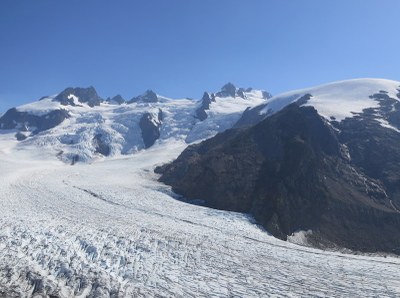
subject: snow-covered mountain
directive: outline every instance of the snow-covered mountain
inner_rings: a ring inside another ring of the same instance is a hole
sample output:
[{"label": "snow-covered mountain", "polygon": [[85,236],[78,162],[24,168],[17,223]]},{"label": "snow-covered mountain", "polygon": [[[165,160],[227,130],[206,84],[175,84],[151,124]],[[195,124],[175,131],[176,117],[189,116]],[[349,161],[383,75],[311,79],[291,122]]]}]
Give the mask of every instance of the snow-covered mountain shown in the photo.
[{"label": "snow-covered mountain", "polygon": [[[303,106],[313,106],[318,112],[322,116],[330,122],[339,122],[346,118],[352,118],[360,114],[366,109],[375,109],[377,112],[374,118],[383,125],[387,125],[388,117],[385,113],[381,111],[382,101],[386,99],[394,106],[398,103],[400,91],[400,82],[396,81],[381,79],[354,79],[352,80],[340,81],[315,87],[287,92],[274,96],[267,102],[256,107],[247,110],[237,125],[243,125],[254,124],[280,110],[290,104],[303,99]],[[395,109],[393,106],[393,113]],[[388,128],[395,128],[390,126]]]},{"label": "snow-covered mountain", "polygon": [[107,156],[115,156],[134,153],[142,149],[152,146],[155,142],[160,143],[172,140],[183,140],[190,143],[205,139],[233,126],[246,108],[253,107],[265,102],[270,97],[269,93],[259,90],[236,88],[233,84],[229,83],[216,93],[204,93],[212,97],[212,101],[207,103],[205,97],[201,100],[181,99],[173,99],[161,96],[150,90],[126,102],[120,95],[104,101],[93,87],[85,88],[67,88],[58,95],[42,98],[38,101],[11,109],[0,118],[0,130],[14,134],[19,141],[18,147],[34,146],[46,151],[67,162],[86,161]]},{"label": "snow-covered mountain", "polygon": [[174,191],[188,199],[204,201],[206,206],[227,210],[251,213],[270,233],[282,239],[290,239],[291,235],[299,231],[308,231],[303,236],[310,244],[325,247],[339,246],[362,251],[382,251],[400,253],[400,82],[386,80],[365,79],[345,81],[291,92],[275,96],[262,105],[246,110],[235,126],[240,128],[227,131],[201,143],[188,148],[172,163],[156,169],[162,175],[161,180],[172,186]]},{"label": "snow-covered mountain", "polygon": [[[0,118],[0,297],[243,297],[284,296],[301,297],[396,297],[400,295],[400,260],[398,256],[400,189],[399,82],[380,80],[352,80],[288,93],[271,98],[267,92],[236,88],[228,84],[216,93],[205,93],[201,100],[169,99],[149,91],[128,101],[120,96],[104,100],[99,97],[93,88],[73,88],[54,96],[10,110]],[[169,187],[159,181],[154,169],[175,159],[174,163],[162,167],[162,179],[186,197],[177,196]],[[198,199],[213,207],[230,210],[217,210],[183,202],[190,199]],[[58,159],[68,162],[102,160],[68,167]],[[343,246],[371,252],[373,254],[353,254]],[[315,249],[314,244],[331,250]]]}]

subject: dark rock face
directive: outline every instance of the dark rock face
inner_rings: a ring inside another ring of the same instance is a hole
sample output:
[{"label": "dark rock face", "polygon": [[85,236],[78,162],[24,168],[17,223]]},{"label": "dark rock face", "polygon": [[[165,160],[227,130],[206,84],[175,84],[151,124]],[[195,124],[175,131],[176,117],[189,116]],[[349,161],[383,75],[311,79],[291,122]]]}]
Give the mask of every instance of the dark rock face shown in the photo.
[{"label": "dark rock face", "polygon": [[208,116],[205,110],[206,109],[204,109],[200,107],[200,109],[199,107],[196,111],[196,118],[197,118],[201,121],[205,121],[203,120],[207,119]]},{"label": "dark rock face", "polygon": [[[381,93],[371,96],[379,102],[379,108],[365,109],[361,114],[354,117],[345,119],[337,127],[342,131],[339,135],[340,141],[347,145],[351,158],[352,163],[359,167],[369,177],[381,181],[387,194],[396,206],[400,206],[400,151],[399,147],[400,141],[400,134],[396,129],[400,131],[400,103],[384,94]],[[379,122],[375,119],[377,114],[395,129],[388,129],[381,126]]]},{"label": "dark rock face", "polygon": [[216,96],[219,97],[235,97],[236,95],[236,88],[232,83],[228,83],[222,87],[220,92],[216,93]]},{"label": "dark rock face", "polygon": [[245,92],[243,88],[239,88],[237,91],[237,93],[236,93],[238,97],[240,97],[244,99],[246,98]]},{"label": "dark rock face", "polygon": [[234,127],[236,128],[250,126],[260,122],[268,116],[270,115],[266,114],[260,114],[260,112],[264,109],[265,105],[260,105],[253,108],[247,108],[243,113],[240,119],[235,123]]},{"label": "dark rock face", "polygon": [[49,97],[50,96],[43,96],[37,101],[41,101]]},{"label": "dark rock face", "polygon": [[[247,98],[246,93],[253,91],[253,88],[246,88],[248,89],[240,88],[236,88],[234,84],[230,83],[228,83],[222,87],[220,91],[215,94],[215,96],[223,98],[226,97],[239,97],[245,99]],[[268,99],[272,97],[270,93],[266,91],[262,91],[262,95],[264,99]]]},{"label": "dark rock face", "polygon": [[111,98],[107,98],[107,100],[106,101],[110,103],[115,103],[120,105],[124,103],[125,103],[125,99],[120,95],[119,94]]},{"label": "dark rock face", "polygon": [[109,144],[103,139],[103,135],[101,133],[97,133],[93,138],[92,142],[95,149],[95,152],[105,156],[107,156],[109,155],[111,150]]},{"label": "dark rock face", "polygon": [[26,139],[27,137],[26,135],[21,132],[17,132],[15,136],[18,141],[22,141]]},{"label": "dark rock face", "polygon": [[71,160],[71,165],[75,165],[79,160],[80,159],[79,155],[73,155],[72,159]]},{"label": "dark rock face", "polygon": [[0,119],[0,129],[16,129],[27,130],[34,127],[33,133],[38,133],[45,130],[52,128],[60,124],[66,119],[70,117],[69,113],[65,110],[61,109],[52,111],[45,115],[39,116],[27,113],[28,112],[19,112],[16,108],[12,108],[5,113]]},{"label": "dark rock face", "polygon": [[155,103],[158,102],[158,97],[156,93],[151,90],[147,90],[144,94],[133,98],[127,103],[131,103],[138,102]]},{"label": "dark rock face", "polygon": [[201,102],[201,103],[200,107],[196,110],[196,116],[200,121],[204,121],[208,116],[206,112],[206,110],[209,110],[212,102],[215,102],[215,98],[214,94],[210,94],[206,92],[204,92]]},{"label": "dark rock face", "polygon": [[220,209],[251,213],[259,223],[275,236],[284,239],[295,231],[312,229],[313,233],[309,240],[319,246],[337,245],[355,250],[392,252],[400,254],[400,173],[400,134],[396,131],[384,128],[375,120],[368,119],[368,114],[372,111],[366,111],[361,115],[335,124],[340,127],[338,132],[311,107],[299,107],[300,103],[290,105],[281,111],[263,120],[254,126],[229,130],[202,143],[188,147],[175,161],[170,164],[157,168],[156,172],[162,173],[160,180],[173,187],[174,191],[183,195],[188,199],[203,199],[207,206]]},{"label": "dark rock face", "polygon": [[163,113],[161,109],[160,108],[157,117],[154,117],[154,115],[150,113],[145,113],[141,118],[139,124],[140,127],[142,132],[142,137],[145,145],[145,149],[151,147],[160,136],[160,128],[162,123],[163,117]]},{"label": "dark rock face", "polygon": [[75,106],[74,100],[71,98],[71,94],[72,95],[77,97],[79,102],[82,103],[86,103],[91,107],[98,106],[104,100],[100,97],[99,97],[94,87],[90,86],[92,87],[86,88],[70,88],[72,87],[67,88],[55,97],[54,100],[59,102],[63,105],[68,105]]},{"label": "dark rock face", "polygon": [[266,91],[262,91],[263,98],[266,99],[272,98],[272,94]]}]

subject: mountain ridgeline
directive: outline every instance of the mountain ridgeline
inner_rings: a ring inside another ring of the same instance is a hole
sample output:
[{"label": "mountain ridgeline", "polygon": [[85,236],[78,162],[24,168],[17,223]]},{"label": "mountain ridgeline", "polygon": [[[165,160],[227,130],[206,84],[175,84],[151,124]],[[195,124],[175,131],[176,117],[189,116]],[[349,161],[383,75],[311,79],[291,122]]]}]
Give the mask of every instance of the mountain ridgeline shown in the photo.
[{"label": "mountain ridgeline", "polygon": [[67,163],[86,162],[103,157],[131,154],[150,147],[157,143],[164,143],[170,141],[184,141],[189,143],[210,137],[233,126],[246,108],[254,107],[263,103],[271,97],[267,91],[237,88],[229,82],[219,91],[215,93],[206,92],[201,100],[183,99],[170,99],[157,94],[152,89],[127,101],[120,95],[105,99],[100,97],[94,87],[82,88],[67,88],[57,95],[43,97],[38,101],[8,110],[0,119],[0,129],[13,134],[19,142],[18,147],[25,147],[30,144],[49,151],[53,155]]},{"label": "mountain ridgeline", "polygon": [[[191,145],[173,162],[156,168],[156,172],[161,174],[160,181],[172,186],[173,191],[184,196],[185,200],[202,200],[207,207],[249,213],[271,234],[284,240],[300,231],[305,231],[308,244],[324,248],[343,247],[358,251],[400,253],[400,82],[380,82],[384,86],[373,86],[377,93],[365,94],[361,99],[358,91],[366,88],[370,81],[354,81],[321,88],[306,90],[273,98],[268,103],[245,111],[235,127],[199,144]],[[341,99],[350,97],[344,90],[353,90],[355,95],[345,102]],[[355,103],[362,104],[366,106],[357,112]],[[326,91],[331,89],[332,96],[327,98]],[[336,99],[336,104],[328,105]]]},{"label": "mountain ridgeline", "polygon": [[333,83],[306,89],[293,91],[274,96],[263,90],[238,88],[229,82],[216,92],[205,92],[200,100],[167,98],[150,90],[127,101],[120,95],[105,99],[101,98],[94,88],[68,88],[57,95],[43,97],[38,101],[10,109],[0,119],[0,129],[4,138],[10,141],[9,155],[15,150],[40,150],[41,156],[56,158],[70,165],[132,154],[156,146],[162,148],[186,148],[174,161],[156,168],[160,181],[171,186],[173,191],[181,195],[183,200],[200,202],[209,207],[252,214],[259,224],[274,236],[284,240],[296,238],[299,232],[304,238],[305,244],[325,248],[343,247],[358,251],[400,253],[400,82],[378,79],[360,79]]}]

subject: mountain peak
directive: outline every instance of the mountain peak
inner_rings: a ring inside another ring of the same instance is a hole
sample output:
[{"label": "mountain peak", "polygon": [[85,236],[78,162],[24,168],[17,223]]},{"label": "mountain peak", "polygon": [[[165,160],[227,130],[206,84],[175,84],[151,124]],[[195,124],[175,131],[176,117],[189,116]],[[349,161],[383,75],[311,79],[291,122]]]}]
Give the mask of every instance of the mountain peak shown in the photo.
[{"label": "mountain peak", "polygon": [[107,98],[107,100],[106,101],[112,104],[116,104],[121,105],[119,104],[125,103],[125,99],[119,94],[111,98]]},{"label": "mountain peak", "polygon": [[227,83],[223,86],[222,85],[221,91],[225,91],[227,92],[236,90],[236,86],[233,83],[229,82]]},{"label": "mountain peak", "polygon": [[86,103],[92,107],[100,105],[103,100],[97,93],[97,92],[93,86],[90,86],[86,88],[76,87],[77,88],[69,87],[64,90],[54,98],[54,101],[58,101],[63,105],[68,105],[75,106],[79,104],[76,102],[82,103]]},{"label": "mountain peak", "polygon": [[224,85],[221,89],[221,91],[217,93],[217,96],[220,97],[235,97],[237,94],[237,89],[233,83],[229,82],[228,83]]},{"label": "mountain peak", "polygon": [[239,97],[245,99],[247,98],[246,93],[250,92],[254,89],[249,88],[247,89],[241,88],[237,88],[233,83],[229,82],[223,86],[220,91],[215,94],[215,96],[222,98],[227,97],[234,97],[232,98]]},{"label": "mountain peak", "polygon": [[204,121],[208,116],[206,112],[206,110],[209,110],[212,102],[215,102],[215,98],[214,94],[211,94],[211,96],[208,92],[204,92],[203,96],[201,100],[201,104],[199,108],[196,111],[196,117],[202,121]]},{"label": "mountain peak", "polygon": [[146,92],[141,95],[134,97],[127,103],[129,103],[140,102],[138,101],[149,103],[154,103],[158,102],[158,97],[156,93],[150,89],[149,88]]}]

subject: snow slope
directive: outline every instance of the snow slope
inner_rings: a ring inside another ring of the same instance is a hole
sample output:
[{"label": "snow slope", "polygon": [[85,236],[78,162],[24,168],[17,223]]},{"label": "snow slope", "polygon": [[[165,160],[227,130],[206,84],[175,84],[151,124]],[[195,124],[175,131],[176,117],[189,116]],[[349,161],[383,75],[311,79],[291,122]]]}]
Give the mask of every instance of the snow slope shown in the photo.
[{"label": "snow slope", "polygon": [[248,108],[254,107],[269,101],[264,98],[262,92],[258,90],[253,90],[249,92],[246,92],[246,98],[234,97],[230,96],[222,97],[215,96],[215,102],[211,102],[210,110],[207,110],[207,120],[197,122],[188,135],[186,141],[190,143],[210,138],[217,134],[217,133],[233,127],[240,118],[243,112]]},{"label": "snow slope", "polygon": [[400,92],[400,82],[396,81],[381,79],[354,79],[352,80],[340,81],[315,87],[287,92],[273,97],[269,100],[265,107],[260,113],[265,114],[278,111],[289,104],[296,101],[307,94],[311,94],[311,99],[304,105],[308,106],[312,106],[316,108],[319,114],[329,120],[341,121],[347,117],[353,117],[356,113],[361,113],[363,109],[370,108],[375,108],[379,106],[377,101],[369,96],[385,91],[389,97],[399,100],[396,95]]},{"label": "snow slope", "polygon": [[187,145],[182,140],[167,142],[127,157],[111,158],[101,162],[68,166],[40,152],[22,148],[15,150],[16,141],[3,133],[0,137],[0,205],[2,210],[0,220],[0,295],[23,297],[54,295],[61,297],[223,297],[298,296],[373,297],[394,297],[400,295],[400,259],[393,257],[347,255],[336,252],[326,252],[277,240],[255,225],[247,215],[215,210],[184,203],[174,198],[168,187],[157,182],[153,167],[176,157]]},{"label": "snow slope", "polygon": [[17,110],[21,112],[27,112],[34,115],[40,116],[45,115],[50,112],[58,109],[63,108],[58,101],[53,101],[56,96],[56,95],[53,96],[45,97],[38,101],[33,102],[19,106]]}]

